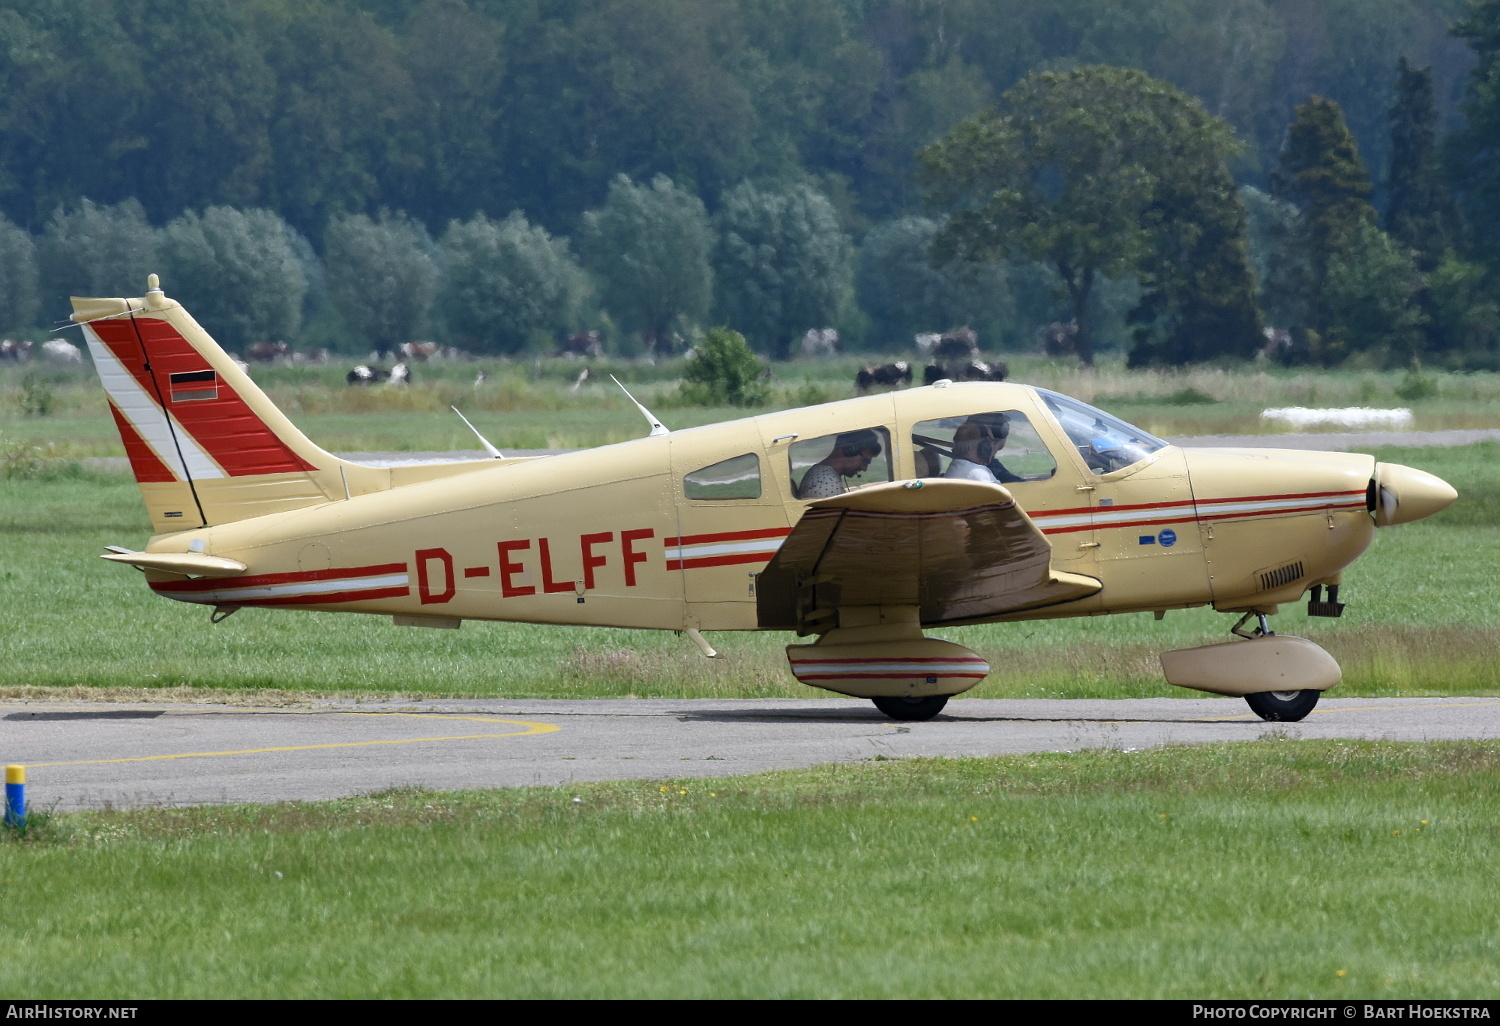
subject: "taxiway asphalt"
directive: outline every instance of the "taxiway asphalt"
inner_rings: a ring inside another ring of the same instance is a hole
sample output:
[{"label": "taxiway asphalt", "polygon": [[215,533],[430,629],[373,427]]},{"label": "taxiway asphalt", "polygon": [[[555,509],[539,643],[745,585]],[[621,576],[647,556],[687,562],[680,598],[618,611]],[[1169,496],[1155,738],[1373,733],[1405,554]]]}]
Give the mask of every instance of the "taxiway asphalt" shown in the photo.
[{"label": "taxiway asphalt", "polygon": [[1301,724],[1271,724],[1257,719],[1239,699],[1158,699],[1127,700],[956,700],[932,722],[900,724],[884,718],[868,702],[842,699],[429,701],[417,704],[318,702],[306,708],[243,708],[194,704],[0,703],[0,763],[27,765],[30,807],[70,809],[333,799],[405,785],[447,790],[619,779],[691,779],[870,759],[927,756],[979,756],[1095,748],[1140,749],[1164,745],[1256,740],[1272,732],[1292,738],[1337,738],[1412,741],[1500,738],[1500,698],[1327,699]]}]

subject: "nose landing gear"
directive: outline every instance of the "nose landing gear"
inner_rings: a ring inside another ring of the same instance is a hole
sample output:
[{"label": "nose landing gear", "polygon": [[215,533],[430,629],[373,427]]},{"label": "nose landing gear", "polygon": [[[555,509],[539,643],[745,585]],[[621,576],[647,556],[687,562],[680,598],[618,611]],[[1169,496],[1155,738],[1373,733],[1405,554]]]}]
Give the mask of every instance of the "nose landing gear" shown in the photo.
[{"label": "nose landing gear", "polygon": [[[1251,710],[1262,719],[1271,722],[1297,722],[1309,715],[1317,705],[1321,691],[1313,689],[1270,691],[1251,693],[1243,696]],[[1247,639],[1274,637],[1264,613],[1248,612],[1231,629],[1231,633]],[[1241,628],[1253,615],[1258,621],[1257,628],[1248,632]],[[1330,600],[1337,600],[1337,584],[1330,588]],[[1340,612],[1326,615],[1340,615],[1344,604],[1333,601]],[[1316,594],[1321,597],[1321,588],[1316,588]]]}]

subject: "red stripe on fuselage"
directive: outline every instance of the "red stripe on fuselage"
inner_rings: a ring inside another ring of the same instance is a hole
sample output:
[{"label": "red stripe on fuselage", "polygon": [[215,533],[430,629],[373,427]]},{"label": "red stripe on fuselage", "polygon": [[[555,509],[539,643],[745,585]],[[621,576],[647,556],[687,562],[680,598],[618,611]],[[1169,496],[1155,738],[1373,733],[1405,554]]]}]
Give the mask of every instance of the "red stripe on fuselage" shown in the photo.
[{"label": "red stripe on fuselage", "polygon": [[[217,398],[167,404],[173,416],[209,456],[232,477],[309,471],[317,469],[290,450],[220,375],[217,384]],[[209,362],[169,323],[155,318],[99,320],[91,324],[98,336],[153,398],[160,400],[162,393],[152,378],[169,383],[171,374],[213,370]],[[149,357],[150,371],[145,368]]]}]

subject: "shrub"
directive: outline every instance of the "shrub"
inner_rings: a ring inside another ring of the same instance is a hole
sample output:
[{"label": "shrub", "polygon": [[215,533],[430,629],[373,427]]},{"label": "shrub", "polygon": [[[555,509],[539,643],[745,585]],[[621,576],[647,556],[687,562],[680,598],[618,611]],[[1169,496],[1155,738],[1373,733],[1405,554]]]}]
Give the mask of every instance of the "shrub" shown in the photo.
[{"label": "shrub", "polygon": [[681,389],[682,399],[693,405],[729,405],[747,407],[763,405],[767,401],[769,391],[765,379],[766,367],[757,359],[742,334],[723,327],[710,330],[696,346],[685,373]]}]

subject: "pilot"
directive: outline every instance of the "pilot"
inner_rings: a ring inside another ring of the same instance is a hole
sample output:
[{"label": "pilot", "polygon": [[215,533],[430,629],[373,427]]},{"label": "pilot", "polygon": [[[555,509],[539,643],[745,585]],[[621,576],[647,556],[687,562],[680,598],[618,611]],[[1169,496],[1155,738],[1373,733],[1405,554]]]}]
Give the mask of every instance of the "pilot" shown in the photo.
[{"label": "pilot", "polygon": [[998,484],[997,476],[989,468],[995,449],[995,441],[985,426],[972,417],[958,428],[953,439],[953,458],[943,477],[951,479],[964,479]]},{"label": "pilot", "polygon": [[880,439],[871,428],[841,434],[836,438],[831,452],[825,459],[808,469],[798,488],[798,497],[803,500],[829,497],[845,493],[847,489],[843,479],[863,472],[882,451]]}]

